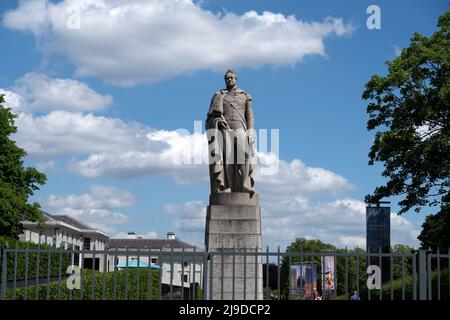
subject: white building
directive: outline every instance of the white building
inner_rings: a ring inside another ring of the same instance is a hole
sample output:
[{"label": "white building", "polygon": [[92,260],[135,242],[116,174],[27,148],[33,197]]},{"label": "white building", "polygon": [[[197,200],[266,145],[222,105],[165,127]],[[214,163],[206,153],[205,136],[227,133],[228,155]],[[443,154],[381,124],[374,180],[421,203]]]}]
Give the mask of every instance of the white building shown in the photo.
[{"label": "white building", "polygon": [[[108,239],[108,235],[101,231],[90,227],[74,218],[67,215],[51,215],[47,213],[43,213],[44,223],[44,230],[39,230],[37,222],[21,221],[24,228],[24,233],[19,236],[19,240],[28,242],[52,245],[57,248],[62,248],[68,250],[80,250],[84,249],[85,254],[73,254],[72,259],[72,264],[77,265],[81,267],[81,257],[83,257],[84,264],[84,268],[93,269],[93,255],[89,251],[95,250],[98,251],[105,250]],[[95,258],[95,270],[103,270],[103,255],[97,255]]]},{"label": "white building", "polygon": [[[199,253],[194,260],[193,256],[194,246],[181,241],[175,237],[174,233],[169,232],[166,239],[146,239],[135,237],[133,233],[129,233],[129,238],[125,239],[109,239],[108,244],[109,250],[119,252],[117,255],[113,254],[108,255],[115,264],[110,263],[110,266],[115,265],[119,270],[126,267],[133,268],[140,266],[147,266],[151,263],[150,268],[154,265],[162,268],[161,279],[161,283],[172,286],[189,288],[192,284],[197,283],[201,288],[203,280],[203,251],[195,249]],[[128,266],[127,263],[127,255],[128,257]],[[139,251],[139,258],[137,253]]]},{"label": "white building", "polygon": [[144,239],[136,236],[131,231],[126,239],[110,239],[106,233],[91,227],[67,215],[51,215],[47,213],[43,213],[45,225],[43,231],[39,230],[37,222],[22,221],[24,232],[19,238],[20,240],[35,243],[43,243],[67,250],[82,251],[72,254],[72,264],[84,268],[110,272],[124,268],[149,267],[155,269],[161,269],[161,284],[187,288],[196,283],[202,288],[203,276],[203,250],[194,249],[200,253],[193,258],[194,247],[176,238],[174,233],[168,232],[166,239]]}]

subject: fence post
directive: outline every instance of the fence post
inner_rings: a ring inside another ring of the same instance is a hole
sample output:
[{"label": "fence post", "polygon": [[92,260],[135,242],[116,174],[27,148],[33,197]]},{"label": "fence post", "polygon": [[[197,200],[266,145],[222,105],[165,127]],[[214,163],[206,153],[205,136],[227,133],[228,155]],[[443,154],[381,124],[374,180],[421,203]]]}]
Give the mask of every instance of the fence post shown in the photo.
[{"label": "fence post", "polygon": [[7,272],[7,245],[3,246],[0,246],[0,251],[2,254],[2,267],[1,286],[1,300],[5,300],[6,298],[6,292]]},{"label": "fence post", "polygon": [[418,252],[418,259],[419,287],[419,299],[422,300],[427,300],[427,250],[423,249],[419,249]]},{"label": "fence post", "polygon": [[203,255],[203,282],[202,280],[203,288],[202,292],[203,294],[203,300],[210,300],[209,297],[209,296],[208,273],[209,254],[208,251],[205,251]]}]

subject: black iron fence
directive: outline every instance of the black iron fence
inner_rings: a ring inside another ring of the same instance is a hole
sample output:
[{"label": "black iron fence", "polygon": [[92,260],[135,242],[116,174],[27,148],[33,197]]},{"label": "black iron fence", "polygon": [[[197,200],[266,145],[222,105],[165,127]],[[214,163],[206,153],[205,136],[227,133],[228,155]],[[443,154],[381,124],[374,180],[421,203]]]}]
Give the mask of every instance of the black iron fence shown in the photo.
[{"label": "black iron fence", "polygon": [[190,300],[221,299],[258,300],[262,299],[333,300],[448,300],[450,295],[450,281],[448,273],[450,262],[450,249],[432,251],[423,249],[400,253],[356,249],[318,252],[291,251],[247,250],[222,250],[214,252],[207,252],[196,249],[130,249],[107,248],[103,250],[65,250],[61,248],[28,248],[10,247],[3,245],[0,249],[0,299],[12,300],[150,300],[173,299]]}]

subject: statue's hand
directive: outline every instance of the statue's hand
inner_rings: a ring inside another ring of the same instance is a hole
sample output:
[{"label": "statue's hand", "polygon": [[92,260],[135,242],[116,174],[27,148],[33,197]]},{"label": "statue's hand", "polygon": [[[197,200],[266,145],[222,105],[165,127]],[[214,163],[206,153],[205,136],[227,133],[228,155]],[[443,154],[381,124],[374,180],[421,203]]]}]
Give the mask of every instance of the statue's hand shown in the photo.
[{"label": "statue's hand", "polygon": [[218,121],[218,125],[219,129],[224,130],[225,130],[229,129],[229,125],[228,124],[225,120],[219,119]]},{"label": "statue's hand", "polygon": [[248,134],[249,142],[249,144],[253,144],[254,143],[256,139],[252,131],[251,130]]},{"label": "statue's hand", "polygon": [[226,129],[226,123],[224,121],[220,120],[219,119],[218,125],[220,130]]}]

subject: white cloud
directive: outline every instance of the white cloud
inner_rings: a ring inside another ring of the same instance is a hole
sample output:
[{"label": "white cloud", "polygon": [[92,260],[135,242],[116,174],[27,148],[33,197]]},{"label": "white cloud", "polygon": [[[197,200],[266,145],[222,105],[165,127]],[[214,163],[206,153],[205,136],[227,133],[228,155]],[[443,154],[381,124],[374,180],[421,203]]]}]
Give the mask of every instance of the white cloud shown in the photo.
[{"label": "white cloud", "polygon": [[343,244],[345,244],[346,247],[351,248],[356,248],[356,247],[365,249],[366,243],[366,238],[363,236],[339,236],[339,242]]},{"label": "white cloud", "polygon": [[418,247],[418,242],[417,238],[421,230],[415,228],[411,223],[403,217],[398,215],[394,213],[391,213],[391,230],[396,230],[391,233],[391,242],[394,246],[394,244],[408,244],[415,247]]},{"label": "white cloud", "polygon": [[204,232],[205,228],[206,209],[206,205],[201,201],[190,201],[183,204],[173,204],[175,203],[166,204],[164,208],[164,212],[169,214],[173,216],[172,222],[177,230],[181,230],[182,232],[199,233]]},{"label": "white cloud", "polygon": [[[149,231],[144,234],[137,234],[133,236],[133,238],[137,237],[141,237],[144,239],[157,239],[158,237],[158,233],[154,231]],[[128,235],[128,232],[124,232],[120,231],[121,232],[111,232],[110,234],[110,238],[130,238],[130,235]]]},{"label": "white cloud", "polygon": [[[178,184],[186,184],[194,182],[207,183],[208,175],[207,166],[203,164],[189,164],[194,155],[202,155],[206,150],[206,136],[201,134],[191,134],[185,130],[156,130],[142,124],[134,122],[125,122],[119,118],[112,118],[86,113],[62,111],[53,111],[43,115],[37,115],[21,112],[16,120],[18,130],[14,137],[20,147],[25,149],[30,157],[43,163],[47,163],[60,156],[73,156],[69,166],[72,170],[83,176],[92,177],[112,177],[127,178],[145,175],[158,174],[166,174],[172,177]],[[188,154],[192,147],[192,157]]]},{"label": "white cloud", "polygon": [[[308,167],[300,159],[295,159],[289,162],[278,160],[279,168],[275,175],[264,175],[260,173],[264,166],[256,167],[255,181],[258,181],[258,190],[265,192],[271,195],[276,194],[281,194],[288,195],[319,192],[328,190],[334,193],[342,192],[350,189],[353,187],[349,181],[340,175],[322,168],[316,167]],[[272,165],[269,162],[268,166]],[[261,157],[265,157],[263,154]]]},{"label": "white cloud", "polygon": [[56,161],[52,160],[48,161],[38,162],[36,164],[36,168],[40,171],[49,172],[53,172],[56,170],[57,166],[57,165]]},{"label": "white cloud", "polygon": [[0,88],[0,94],[4,94],[4,105],[14,110],[14,112],[19,109],[24,105],[24,100],[21,96],[16,93],[15,92],[3,89]]},{"label": "white cloud", "polygon": [[6,12],[3,19],[3,26],[23,31],[31,31],[44,45],[46,51],[65,55],[76,67],[76,74],[80,76],[98,76],[109,81],[124,85],[131,85],[141,82],[151,82],[158,81],[196,70],[211,69],[223,69],[231,66],[256,68],[267,64],[280,65],[292,65],[300,61],[307,55],[325,55],[324,39],[333,34],[340,36],[352,32],[352,26],[344,23],[342,19],[328,17],[321,21],[303,21],[291,16],[270,12],[257,13],[253,10],[240,15],[229,12],[222,14],[215,14],[202,8],[190,0],[177,1],[173,0],[134,0],[123,3],[115,0],[87,0],[83,1],[67,0],[56,3],[41,1],[21,1],[17,9]]},{"label": "white cloud", "polygon": [[[132,237],[128,235],[128,232],[120,231],[118,230],[119,226],[115,225],[107,224],[99,222],[90,222],[89,225],[90,226],[95,229],[100,230],[106,233],[109,237],[110,238],[118,239],[122,238],[129,238]],[[141,237],[145,239],[155,239],[160,238],[157,232],[151,230],[143,234],[137,234],[132,238],[137,237]],[[121,229],[125,229],[125,227],[121,226],[120,227]]]},{"label": "white cloud", "polygon": [[[90,154],[86,159],[71,162],[71,169],[81,175],[95,178],[102,177],[111,177],[128,178],[145,175],[158,174],[166,174],[180,184],[207,184],[209,177],[207,164],[191,164],[194,158],[204,162],[207,150],[206,135],[197,133],[193,134],[181,130],[177,131],[155,130],[146,134],[146,143],[131,142],[125,145],[120,144],[115,147],[110,143],[111,150]],[[342,176],[322,168],[308,167],[300,159],[295,159],[290,162],[277,159],[278,169],[273,175],[261,174],[264,169],[272,165],[274,154],[270,156],[271,162],[267,163],[267,154],[259,153],[257,159],[264,159],[255,168],[255,178],[257,182],[256,189],[261,192],[272,195],[277,194],[320,193],[324,192],[334,194],[338,194],[348,190],[353,187],[349,181]],[[148,148],[157,144],[160,148]],[[145,127],[140,131],[145,132]]]},{"label": "white cloud", "polygon": [[[70,169],[82,176],[97,178],[130,178],[146,175],[162,174],[170,177],[180,184],[200,184],[207,185],[209,177],[207,165],[204,161],[207,153],[206,135],[197,133],[191,134],[186,130],[156,130],[138,123],[125,123],[121,119],[63,111],[54,111],[42,116],[35,116],[28,114],[21,114],[17,120],[18,130],[16,139],[21,147],[25,148],[29,155],[36,158],[50,158],[61,155],[81,157],[86,154],[86,158],[72,159],[69,165]],[[320,193],[324,192],[335,194],[351,189],[352,185],[342,176],[322,168],[306,166],[301,160],[295,159],[290,162],[277,159],[278,170],[271,176],[261,172],[275,163],[274,155],[259,153],[255,174],[257,190],[270,195],[277,194]],[[193,164],[193,158],[203,163]]]},{"label": "white cloud", "polygon": [[75,80],[69,79],[51,78],[44,74],[28,73],[14,82],[16,83],[12,89],[13,92],[20,96],[23,100],[18,111],[29,112],[48,112],[53,110],[82,111],[97,111],[102,110],[111,104],[113,100],[110,95],[102,95],[96,92],[84,83]]},{"label": "white cloud", "polygon": [[425,123],[419,126],[415,126],[416,134],[420,139],[421,141],[425,141],[429,139],[435,135],[441,133],[443,128],[443,126],[439,124],[429,123],[431,122],[425,122]]},{"label": "white cloud", "polygon": [[192,145],[193,150],[192,154],[202,154],[202,147],[206,147],[206,139],[205,135],[184,133],[180,131],[155,130],[146,134],[145,139],[139,147],[137,142],[136,142],[109,152],[93,153],[86,159],[74,162],[71,165],[72,170],[83,176],[94,177],[112,177],[127,178],[145,175],[158,174],[165,174],[171,176],[178,184],[199,183],[206,183],[208,178],[208,173],[206,164],[192,164],[190,159],[189,150]]},{"label": "white cloud", "polygon": [[[179,159],[186,155],[186,150],[189,145],[190,136],[180,136],[172,131],[174,135],[166,140],[168,147],[156,152],[145,151],[125,150],[115,153],[109,153],[91,154],[87,159],[71,163],[71,169],[83,176],[94,177],[114,177],[127,178],[145,175],[158,174],[165,174],[171,177],[179,184],[207,184],[209,177],[208,169],[206,164],[185,164]],[[255,175],[257,190],[271,195],[278,194],[315,193],[328,192],[336,195],[352,188],[350,182],[342,176],[322,168],[308,167],[300,159],[295,159],[290,162],[280,160],[278,172],[273,175],[261,175],[261,167],[256,166]],[[156,131],[157,136],[165,131]],[[205,141],[206,148],[206,138],[202,137]]]},{"label": "white cloud", "polygon": [[[310,201],[305,205],[298,207],[298,211],[293,211],[289,205],[286,206],[287,201],[270,206],[262,207],[268,209],[264,211],[263,220],[263,234],[269,235],[265,240],[266,244],[283,242],[287,244],[299,237],[318,239],[342,247],[348,246],[349,247],[359,246],[365,248],[366,227],[365,208],[364,202],[354,199],[349,198],[347,199],[338,199],[325,203]],[[403,217],[393,214],[391,216],[391,245],[399,243],[413,246],[417,246],[417,236],[418,230],[407,220]]]},{"label": "white cloud", "polygon": [[96,224],[113,225],[120,225],[124,224],[128,222],[128,217],[124,214],[119,212],[115,212],[107,209],[78,209],[67,207],[62,208],[56,208],[53,212],[57,215],[68,215],[73,217],[87,224],[92,226]]},{"label": "white cloud", "polygon": [[16,122],[18,129],[15,139],[21,147],[25,149],[32,158],[52,158],[56,156],[67,155],[77,156],[105,152],[114,154],[123,150],[138,150],[145,148],[151,150],[165,147],[162,142],[148,143],[145,135],[152,129],[136,123],[125,123],[120,119],[94,115],[90,113],[86,114],[63,111],[53,111],[47,114],[38,116],[21,112]]},{"label": "white cloud", "polygon": [[[280,161],[280,168],[274,176],[256,174],[256,188],[260,195],[262,211],[263,240],[266,244],[286,246],[297,237],[311,238],[333,243],[340,246],[361,244],[365,236],[365,203],[352,199],[335,199],[340,195],[351,189],[352,185],[343,177],[325,169],[308,167],[299,160],[295,159],[290,162]],[[171,203],[166,205],[164,211],[172,216],[172,222],[174,226],[181,234],[201,243],[205,226],[206,203],[201,201],[190,201],[183,204],[177,204]],[[410,232],[410,225],[404,224],[405,228],[402,232]],[[332,198],[327,202],[321,202],[328,198]]]},{"label": "white cloud", "polygon": [[80,195],[70,195],[64,196],[54,195],[50,195],[46,201],[46,205],[51,208],[53,214],[62,215],[69,215],[95,228],[108,232],[117,232],[113,225],[122,225],[128,223],[128,218],[126,214],[111,209],[123,208],[131,206],[135,203],[135,197],[129,192],[112,186],[98,185],[91,185],[90,192]]},{"label": "white cloud", "polygon": [[47,5],[47,1],[33,0],[29,0],[25,1],[21,0],[19,4],[20,9],[16,11],[11,11],[6,14],[3,21],[4,25],[9,27],[23,31],[30,31],[35,34],[39,34],[45,31],[48,26]]},{"label": "white cloud", "polygon": [[182,204],[171,203],[164,205],[164,212],[171,216],[171,220],[177,235],[183,241],[193,245],[197,247],[204,248],[204,239],[206,212],[206,204],[201,201],[189,201]]},{"label": "white cloud", "polygon": [[98,185],[92,185],[90,188],[90,193],[86,193],[81,195],[74,195],[74,194],[66,196],[51,195],[48,197],[47,204],[52,207],[60,208],[65,207],[70,207],[74,209],[99,209],[97,208],[107,209],[122,208],[132,206],[135,202],[135,197],[129,192],[112,186]]},{"label": "white cloud", "polygon": [[[207,185],[209,177],[207,163],[207,140],[204,133],[190,133],[186,130],[156,130],[142,124],[125,122],[120,119],[97,116],[91,113],[86,114],[63,111],[53,111],[45,115],[37,116],[22,112],[17,120],[18,131],[15,137],[19,145],[25,149],[33,159],[52,159],[58,156],[74,156],[69,164],[69,168],[80,175],[93,178],[132,178],[138,176],[160,174],[169,176],[179,184],[200,184]],[[268,194],[279,194],[316,193],[325,192],[336,194],[351,188],[351,184],[343,177],[326,169],[306,166],[301,160],[295,159],[290,162],[280,160],[272,153],[258,153],[259,162],[255,170],[256,190]],[[280,165],[273,175],[263,174],[263,170],[274,165]]]},{"label": "white cloud", "polygon": [[[318,239],[326,243],[330,243],[339,247],[357,247],[365,248],[366,227],[365,212],[365,204],[359,200],[351,199],[337,199],[324,203],[300,197],[291,197],[265,198],[265,194],[261,194],[262,220],[262,230],[263,244],[275,249],[279,245],[283,249],[297,238]],[[199,201],[190,201],[183,204],[167,204],[164,211],[173,216],[172,221],[175,227],[182,236],[182,238],[189,237],[200,243],[203,241],[207,203]],[[417,237],[418,231],[407,219],[392,213],[391,218],[391,244],[402,244],[417,246]]]}]

